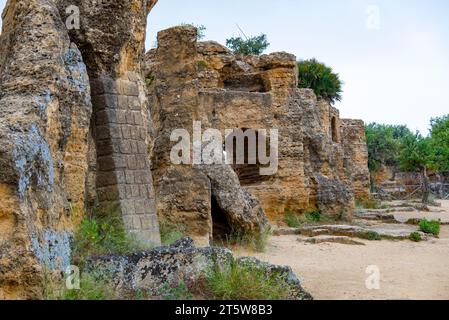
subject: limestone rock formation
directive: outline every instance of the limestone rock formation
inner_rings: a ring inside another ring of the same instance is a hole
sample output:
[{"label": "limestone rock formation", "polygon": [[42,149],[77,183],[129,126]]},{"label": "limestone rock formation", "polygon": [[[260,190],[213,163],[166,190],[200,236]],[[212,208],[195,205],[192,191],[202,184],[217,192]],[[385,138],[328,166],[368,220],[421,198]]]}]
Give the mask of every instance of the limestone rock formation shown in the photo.
[{"label": "limestone rock formation", "polygon": [[[38,298],[44,268],[63,270],[70,262],[70,244],[72,235],[82,219],[86,208],[112,208],[123,216],[125,229],[137,235],[141,241],[160,242],[155,206],[153,186],[147,153],[146,100],[140,70],[144,47],[146,14],[156,1],[103,2],[99,5],[89,1],[35,0],[18,1],[9,0],[3,14],[3,28],[0,40],[0,193],[2,200],[0,207],[0,298]],[[76,4],[81,11],[81,29],[68,31],[66,23],[67,8]],[[112,15],[116,20],[113,29],[110,22]]]},{"label": "limestone rock formation", "polygon": [[[367,153],[364,133],[360,121],[340,120],[339,111],[327,102],[316,97],[312,90],[297,88],[297,69],[295,56],[282,52],[259,56],[236,56],[225,47],[213,41],[197,42],[195,28],[182,26],[162,31],[158,36],[158,47],[147,53],[144,67],[152,116],[154,151],[152,162],[159,216],[184,223],[188,226],[190,237],[207,239],[215,225],[224,225],[217,217],[222,216],[223,207],[217,199],[217,191],[212,189],[219,187],[221,194],[231,194],[223,184],[229,177],[230,173],[225,173],[222,180],[211,185],[206,170],[201,170],[200,166],[173,166],[169,158],[171,148],[176,144],[170,141],[170,133],[177,129],[184,129],[194,136],[193,122],[201,122],[202,130],[217,129],[222,133],[224,146],[228,140],[227,130],[241,129],[244,133],[255,130],[257,139],[265,135],[267,153],[273,154],[277,160],[275,173],[268,175],[260,175],[264,165],[257,158],[255,164],[231,164],[243,188],[261,202],[261,208],[272,221],[289,212],[303,212],[318,210],[330,215],[352,214],[355,197],[366,197],[369,193],[369,174],[367,170]],[[272,149],[270,143],[272,128],[278,131],[278,148]],[[201,231],[198,225],[200,220],[204,227]]]},{"label": "limestone rock formation", "polygon": [[9,0],[3,15],[3,30],[0,40],[0,195],[2,201],[0,208],[0,298],[27,298],[37,296],[36,286],[40,285],[43,265],[63,268],[69,264],[70,256],[69,233],[80,219],[78,211],[84,209],[84,183],[87,171],[87,138],[89,130],[89,122],[92,110],[88,75],[79,50],[69,39],[56,7],[52,2],[39,0],[19,1]]},{"label": "limestone rock formation", "polygon": [[[267,217],[273,220],[288,212],[305,212],[317,209],[332,215],[352,212],[355,197],[367,196],[366,151],[361,122],[340,119],[338,110],[316,97],[311,90],[297,90],[296,57],[284,52],[260,56],[236,56],[217,42],[197,42],[197,30],[192,27],[177,27],[162,31],[158,34],[158,47],[144,55],[146,17],[157,0],[99,1],[73,0],[8,0],[3,16],[3,28],[0,38],[0,226],[0,298],[38,298],[46,269],[62,271],[70,264],[70,247],[74,232],[88,212],[120,216],[125,230],[147,244],[160,244],[158,217],[186,225],[190,236],[200,245],[209,245],[215,237],[225,237],[234,232],[261,234],[269,229]],[[233,151],[220,149],[238,137],[228,133],[228,129],[239,129],[243,135],[253,134],[258,143],[256,158],[248,149],[243,156],[255,162],[212,165],[194,151],[202,146],[202,130],[218,129],[224,139],[219,143],[219,157],[234,159]],[[173,132],[181,128],[193,139],[200,137],[200,145],[193,143],[192,162],[178,165],[172,162]],[[131,268],[127,279],[134,279],[149,257],[138,256],[116,262]],[[69,26],[66,19],[79,18],[80,26]],[[189,246],[182,253],[201,250]],[[269,163],[259,154],[262,149]]]}]

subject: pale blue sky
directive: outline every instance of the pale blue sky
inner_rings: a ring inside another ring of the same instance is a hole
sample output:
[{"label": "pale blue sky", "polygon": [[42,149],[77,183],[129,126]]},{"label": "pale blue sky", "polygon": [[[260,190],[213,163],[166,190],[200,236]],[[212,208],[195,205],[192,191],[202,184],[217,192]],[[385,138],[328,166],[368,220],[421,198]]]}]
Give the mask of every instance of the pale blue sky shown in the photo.
[{"label": "pale blue sky", "polygon": [[[419,129],[425,134],[431,117],[449,113],[449,1],[445,0],[245,0],[192,0],[160,0],[150,14],[147,38],[147,48],[151,47],[155,42],[157,31],[182,23],[202,24],[207,27],[206,39],[224,43],[227,37],[239,34],[237,23],[248,35],[267,34],[271,45],[267,52],[288,51],[302,59],[315,57],[331,66],[338,72],[345,83],[343,101],[337,104],[343,117],[361,118],[367,122],[373,121],[397,124],[407,124],[412,130]],[[379,30],[367,27],[367,21],[373,21],[366,11],[372,6],[378,6],[380,16]],[[4,6],[5,0],[0,0],[0,7]]]}]

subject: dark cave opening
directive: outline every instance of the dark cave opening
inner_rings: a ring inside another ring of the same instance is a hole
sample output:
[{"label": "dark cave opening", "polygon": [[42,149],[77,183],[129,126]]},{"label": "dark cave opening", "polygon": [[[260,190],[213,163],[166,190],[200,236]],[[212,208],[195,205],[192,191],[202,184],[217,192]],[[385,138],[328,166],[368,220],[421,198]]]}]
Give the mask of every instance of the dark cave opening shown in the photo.
[{"label": "dark cave opening", "polygon": [[212,220],[213,232],[212,237],[214,241],[226,241],[232,233],[232,228],[227,218],[226,214],[219,205],[215,197],[212,195],[211,202],[211,210]]}]

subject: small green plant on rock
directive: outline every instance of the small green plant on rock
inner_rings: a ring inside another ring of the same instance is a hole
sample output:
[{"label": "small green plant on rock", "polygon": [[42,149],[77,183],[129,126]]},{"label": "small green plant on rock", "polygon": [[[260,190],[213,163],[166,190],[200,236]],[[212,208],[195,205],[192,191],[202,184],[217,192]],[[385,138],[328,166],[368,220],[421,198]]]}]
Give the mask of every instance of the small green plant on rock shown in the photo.
[{"label": "small green plant on rock", "polygon": [[424,219],[420,221],[419,226],[421,231],[427,234],[431,234],[437,237],[439,236],[440,232],[441,224],[439,221],[435,221],[435,220],[430,221],[426,219]]},{"label": "small green plant on rock", "polygon": [[423,240],[421,234],[418,232],[413,232],[412,234],[411,232],[409,239],[414,242],[421,242]]},{"label": "small green plant on rock", "polygon": [[371,241],[380,241],[381,239],[381,238],[380,234],[374,231],[367,231],[363,232],[360,232],[358,235],[359,238]]},{"label": "small green plant on rock", "polygon": [[200,61],[197,61],[197,66],[199,71],[203,71],[207,68],[207,64],[206,61],[202,60],[198,60]]}]

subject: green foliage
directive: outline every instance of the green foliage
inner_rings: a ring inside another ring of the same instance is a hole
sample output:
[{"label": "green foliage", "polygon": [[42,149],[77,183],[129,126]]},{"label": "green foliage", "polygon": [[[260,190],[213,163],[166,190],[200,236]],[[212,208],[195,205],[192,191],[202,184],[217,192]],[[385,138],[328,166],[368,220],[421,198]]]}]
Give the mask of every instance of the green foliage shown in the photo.
[{"label": "green foliage", "polygon": [[164,219],[161,219],[159,222],[160,227],[161,241],[163,245],[170,245],[186,236],[186,229],[185,225],[181,224],[174,223]]},{"label": "green foliage", "polygon": [[409,239],[414,242],[421,242],[422,240],[421,234],[418,232],[413,232],[412,234],[411,232]]},{"label": "green foliage", "polygon": [[225,266],[216,266],[207,273],[205,287],[206,292],[202,294],[209,298],[219,300],[285,300],[290,298],[291,289],[285,280],[280,279],[276,274],[268,274],[266,269],[254,266],[233,262]]},{"label": "green foliage", "polygon": [[75,240],[73,246],[73,251],[72,256],[75,262],[83,262],[88,256],[94,256],[112,254],[125,254],[134,252],[139,250],[148,249],[148,247],[141,244],[136,239],[125,232],[122,220],[119,216],[112,214],[110,215],[98,216],[94,218],[86,218],[83,220],[79,229],[75,235]]},{"label": "green foliage", "polygon": [[425,137],[418,133],[414,134],[405,126],[384,125],[373,123],[366,126],[366,135],[369,154],[369,166],[371,171],[377,170],[380,165],[392,166],[404,171],[411,172],[421,171],[428,169],[441,172],[449,170],[449,115],[432,119],[430,135]]},{"label": "green foliage", "polygon": [[380,241],[381,239],[381,238],[380,234],[374,231],[368,231],[364,232],[360,232],[358,235],[359,238],[371,241]]},{"label": "green foliage", "polygon": [[270,45],[265,34],[260,34],[262,35],[247,38],[243,39],[242,37],[232,37],[226,40],[226,46],[230,48],[235,54],[248,55],[261,55],[268,47]]},{"label": "green foliage", "polygon": [[333,72],[332,68],[329,67],[315,59],[308,60],[303,60],[298,62],[298,88],[306,88],[313,89],[316,95],[321,98],[333,103],[342,99],[342,82],[340,79],[338,74]]},{"label": "green foliage", "polygon": [[158,296],[160,297],[164,300],[171,301],[186,300],[190,300],[194,299],[192,294],[189,290],[184,282],[183,282],[178,285],[179,286],[172,287],[168,284],[164,284],[160,290],[159,289]]},{"label": "green foliage", "polygon": [[197,64],[198,70],[202,71],[207,68],[207,64],[204,60],[201,60],[197,61]]},{"label": "green foliage", "polygon": [[304,222],[298,214],[291,212],[287,212],[284,217],[284,221],[289,227],[294,228],[299,228]]},{"label": "green foliage", "polygon": [[439,236],[440,232],[441,224],[439,221],[435,221],[435,220],[430,221],[426,219],[424,219],[420,221],[419,226],[421,231],[427,234],[431,234],[435,236]]},{"label": "green foliage", "polygon": [[400,169],[404,171],[411,172],[421,171],[425,168],[429,168],[431,165],[432,150],[431,143],[430,139],[422,137],[418,132],[414,135],[409,135],[405,137],[402,141],[401,150],[399,157],[398,157]]},{"label": "green foliage", "polygon": [[152,86],[150,85],[154,82],[155,78],[154,74],[152,73],[150,73],[145,79],[145,85],[148,86]]},{"label": "green foliage", "polygon": [[432,154],[430,160],[431,166],[434,170],[441,171],[449,171],[449,115],[438,118],[431,119],[431,142]]},{"label": "green foliage", "polygon": [[228,235],[227,241],[227,245],[232,246],[237,246],[235,245],[241,246],[256,252],[264,252],[266,248],[271,231],[267,229],[261,232],[249,232],[233,231],[229,237]]},{"label": "green foliage", "polygon": [[204,39],[205,38],[205,34],[207,29],[204,25],[199,25],[192,23],[182,23],[181,26],[185,26],[194,27],[197,29],[197,41],[200,41]]},{"label": "green foliage", "polygon": [[397,126],[391,125],[385,125],[374,123],[372,123],[366,126],[366,136],[369,155],[369,167],[371,171],[376,171],[381,165],[392,166],[398,166],[399,162],[399,158],[403,142],[402,141],[408,137],[413,136],[412,132],[405,126],[401,125]]},{"label": "green foliage", "polygon": [[48,272],[44,274],[44,300],[111,300],[115,299],[114,291],[105,280],[90,273],[82,273],[80,277],[80,285],[79,289],[67,289],[65,279],[55,281]]},{"label": "green foliage", "polygon": [[315,223],[320,222],[323,218],[322,213],[318,211],[314,211],[306,214],[306,218],[307,222],[311,223]]}]

